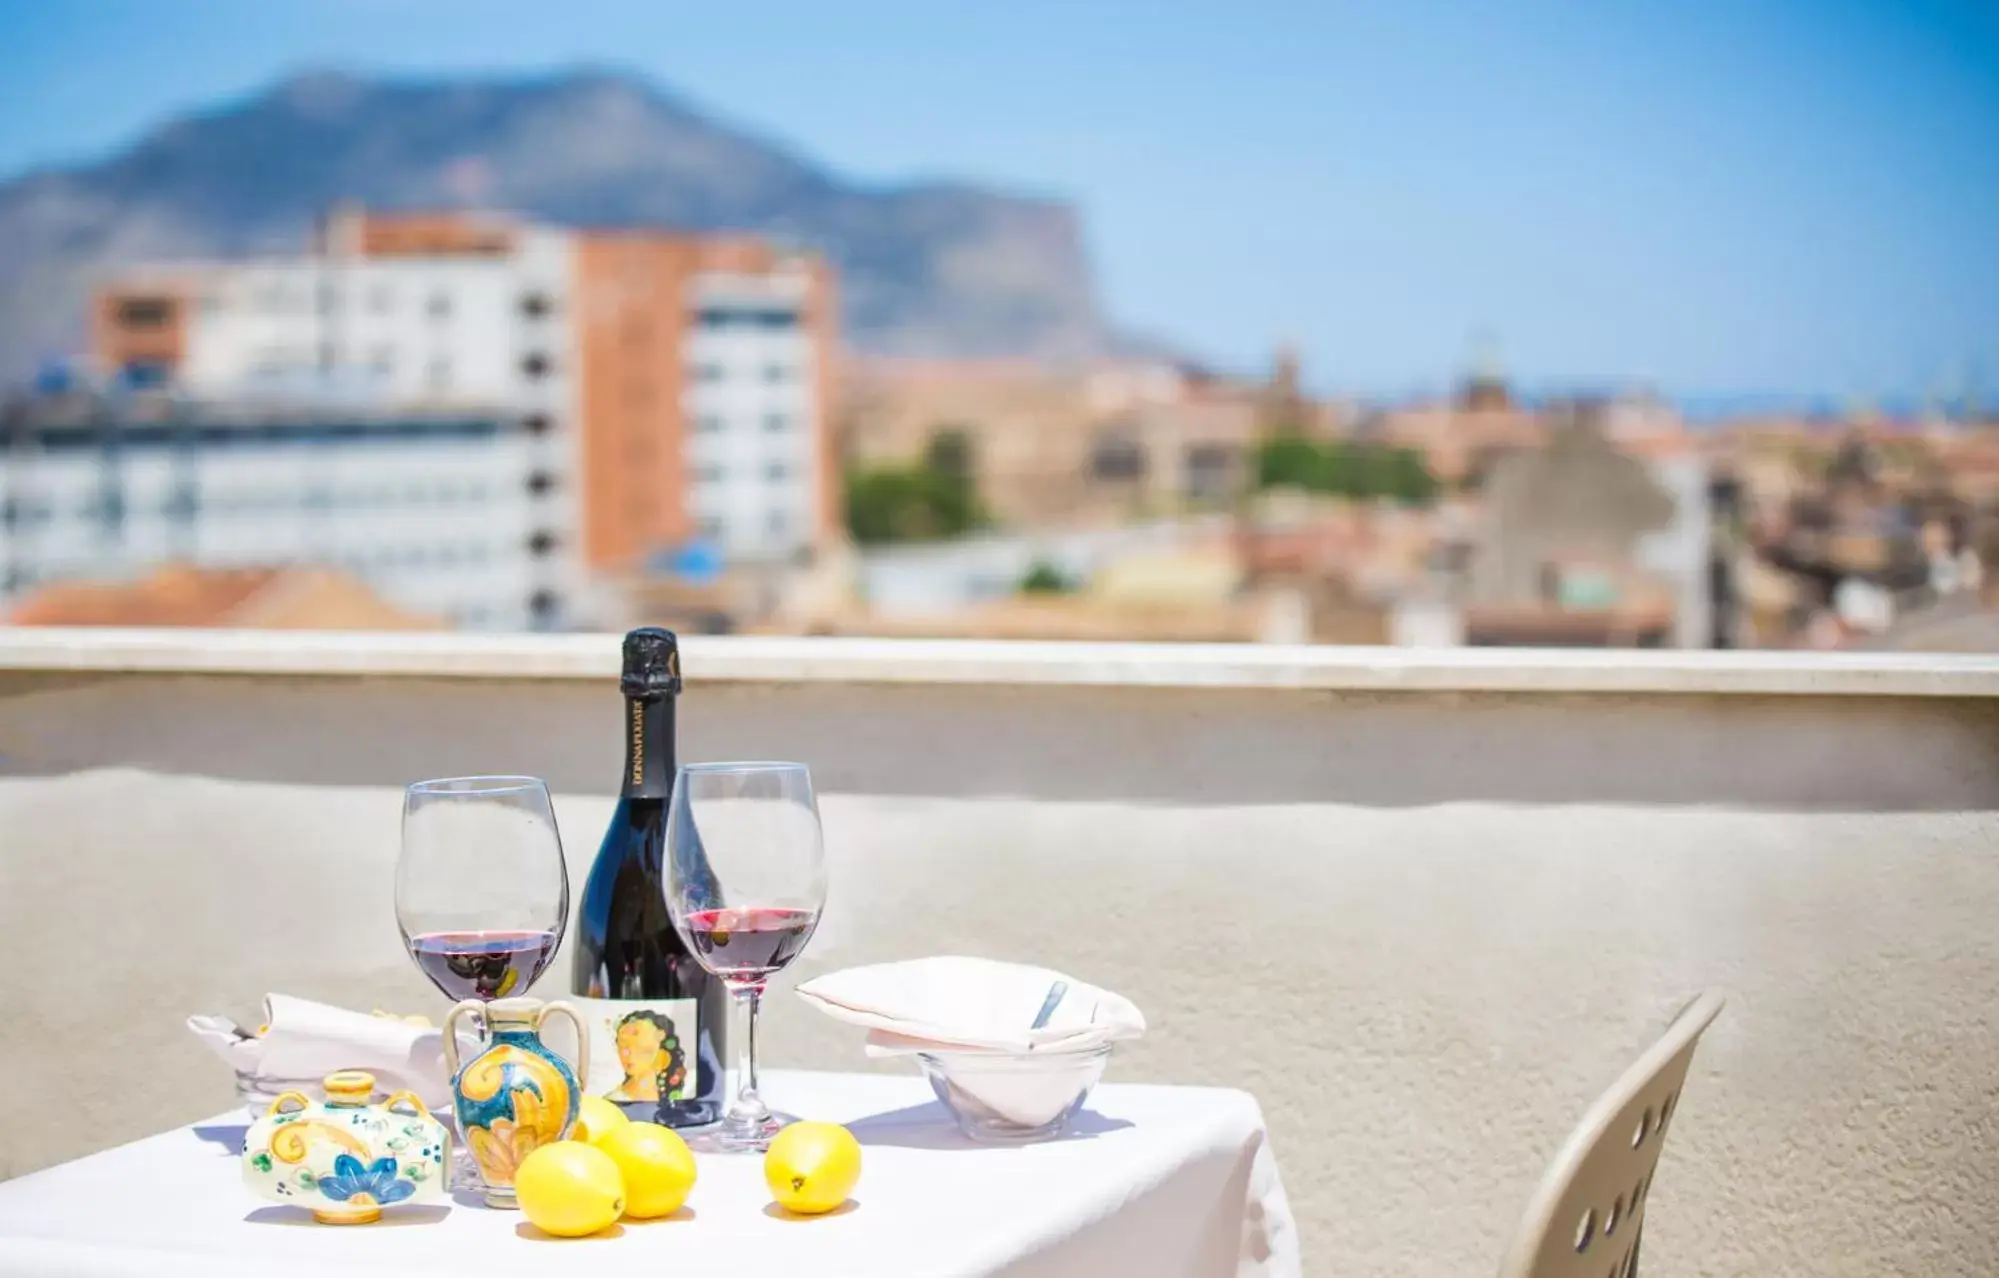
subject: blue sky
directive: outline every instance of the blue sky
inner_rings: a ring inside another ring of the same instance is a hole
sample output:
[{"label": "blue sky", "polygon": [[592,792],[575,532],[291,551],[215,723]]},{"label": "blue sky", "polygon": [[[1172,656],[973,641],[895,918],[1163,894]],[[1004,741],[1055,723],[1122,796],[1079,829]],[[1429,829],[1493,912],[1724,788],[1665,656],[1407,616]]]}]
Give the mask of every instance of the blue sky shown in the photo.
[{"label": "blue sky", "polygon": [[1315,386],[1391,395],[1446,384],[1476,333],[1491,333],[1508,367],[1531,384],[1643,380],[1672,393],[1805,392],[1838,396],[1955,391],[1970,379],[1999,399],[1999,3],[1841,0],[1547,0],[1543,3],[1022,0],[975,6],[883,0],[770,0],[754,5],[641,0],[0,0],[0,174],[103,155],[169,114],[244,93],[304,64],[423,73],[520,71],[585,61],[640,69],[716,112],[866,181],[952,175],[1070,198],[1082,208],[1107,307],[1122,320],[1236,367],[1261,366],[1275,341],[1294,340]]}]

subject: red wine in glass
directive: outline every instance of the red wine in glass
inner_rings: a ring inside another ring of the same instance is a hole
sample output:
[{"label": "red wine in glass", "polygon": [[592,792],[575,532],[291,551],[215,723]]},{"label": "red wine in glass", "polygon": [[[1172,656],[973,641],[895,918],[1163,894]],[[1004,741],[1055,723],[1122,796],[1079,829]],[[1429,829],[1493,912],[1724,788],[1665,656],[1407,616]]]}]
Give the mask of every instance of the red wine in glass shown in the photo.
[{"label": "red wine in glass", "polygon": [[418,965],[442,993],[454,1001],[469,998],[487,1001],[525,993],[556,953],[561,937],[554,931],[465,931],[424,933],[409,937],[407,944]]},{"label": "red wine in glass", "polygon": [[691,912],[686,917],[687,936],[704,966],[727,982],[762,987],[771,975],[783,968],[804,948],[818,922],[817,910],[754,907],[710,909]]}]

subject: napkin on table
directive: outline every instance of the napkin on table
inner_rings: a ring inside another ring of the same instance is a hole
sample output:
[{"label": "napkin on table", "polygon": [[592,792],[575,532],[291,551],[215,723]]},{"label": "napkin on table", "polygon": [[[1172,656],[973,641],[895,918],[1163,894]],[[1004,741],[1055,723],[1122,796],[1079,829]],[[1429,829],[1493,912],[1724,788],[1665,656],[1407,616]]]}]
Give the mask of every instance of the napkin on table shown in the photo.
[{"label": "napkin on table", "polygon": [[[452,1097],[442,1054],[442,1031],[419,1020],[357,1012],[281,994],[270,994],[264,1004],[265,1027],[259,1032],[247,1031],[226,1017],[196,1015],[186,1019],[191,1031],[220,1055],[257,1094],[271,1094],[306,1085],[315,1093],[324,1075],[345,1069],[362,1069],[374,1075],[381,1092],[414,1091],[428,1107],[447,1107]],[[466,1058],[478,1048],[461,1034],[460,1046]]]},{"label": "napkin on table", "polygon": [[[971,957],[945,956],[858,967],[821,975],[797,987],[796,993],[828,1016],[869,1029],[867,1052],[876,1058],[925,1051],[986,1051],[1015,1054],[1079,1051],[1143,1034],[1146,1023],[1138,1008],[1123,996],[1046,968]],[[1068,989],[1042,1029],[1030,1028],[1054,984],[1065,981]]]}]

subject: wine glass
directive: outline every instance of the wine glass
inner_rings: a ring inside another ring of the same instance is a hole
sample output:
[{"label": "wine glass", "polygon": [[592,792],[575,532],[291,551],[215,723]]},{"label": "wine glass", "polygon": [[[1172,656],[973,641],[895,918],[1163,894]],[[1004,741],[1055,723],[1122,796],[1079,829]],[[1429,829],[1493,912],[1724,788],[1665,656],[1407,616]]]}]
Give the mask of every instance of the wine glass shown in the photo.
[{"label": "wine glass", "polygon": [[448,999],[484,1001],[525,994],[554,956],[566,929],[570,887],[548,790],[536,777],[483,776],[424,781],[407,786],[395,894],[398,922],[406,944],[420,969]]},{"label": "wine glass", "polygon": [[789,1118],[772,1113],[759,1096],[755,1032],[761,996],[770,977],[799,955],[816,927],[827,895],[822,833],[808,769],[798,763],[752,762],[689,765],[678,768],[667,822],[665,891],[667,908],[690,953],[729,989],[733,1010],[729,1037],[735,1057],[735,1093],[718,1127],[695,1135],[695,1148],[722,1151],[761,1151]]},{"label": "wine glass", "polygon": [[[569,890],[565,862],[547,788],[538,778],[511,776],[483,776],[422,781],[406,787],[395,891],[397,922],[407,947],[423,974],[453,1003],[469,998],[484,1002],[525,994],[556,954],[569,917]],[[451,1179],[455,1188],[478,1189],[481,1175],[463,1140],[454,1140]]]}]

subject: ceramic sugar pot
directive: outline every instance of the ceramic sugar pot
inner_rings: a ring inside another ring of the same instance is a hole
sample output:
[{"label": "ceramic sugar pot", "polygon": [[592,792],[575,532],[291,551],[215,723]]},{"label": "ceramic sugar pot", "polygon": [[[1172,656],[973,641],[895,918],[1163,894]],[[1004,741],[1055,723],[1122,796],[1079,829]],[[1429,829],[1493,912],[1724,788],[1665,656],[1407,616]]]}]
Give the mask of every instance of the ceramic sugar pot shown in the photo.
[{"label": "ceramic sugar pot", "polygon": [[444,1195],[448,1131],[411,1091],[398,1092],[379,1104],[370,1104],[376,1079],[364,1071],[340,1071],[324,1078],[326,1101],[318,1102],[295,1090],[279,1095],[249,1128],[241,1161],[246,1186],[271,1202],[308,1208],[321,1224],[360,1224],[380,1219],[384,1206],[435,1199]]},{"label": "ceramic sugar pot", "polygon": [[[467,1000],[455,1005],[444,1021],[443,1050],[452,1081],[454,1117],[485,1181],[485,1201],[492,1207],[515,1208],[514,1175],[519,1164],[538,1147],[566,1138],[575,1122],[580,1104],[579,1078],[588,1078],[588,1034],[578,1012],[569,1003],[507,997],[489,1002]],[[580,1057],[574,1068],[541,1040],[541,1027],[550,1015],[564,1015],[574,1024]],[[467,1015],[482,1023],[481,1050],[460,1064],[456,1023]]]}]

